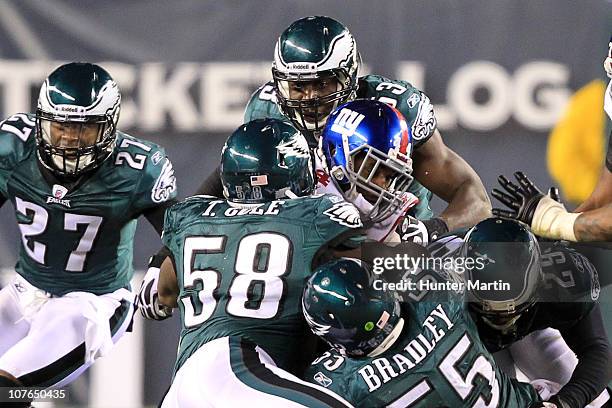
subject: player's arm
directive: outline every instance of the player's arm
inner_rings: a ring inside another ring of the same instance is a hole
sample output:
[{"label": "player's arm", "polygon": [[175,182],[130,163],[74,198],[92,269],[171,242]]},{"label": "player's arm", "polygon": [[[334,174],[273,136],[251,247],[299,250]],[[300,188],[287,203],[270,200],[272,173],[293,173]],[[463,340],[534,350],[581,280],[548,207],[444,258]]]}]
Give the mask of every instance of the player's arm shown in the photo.
[{"label": "player's arm", "polygon": [[176,179],[171,161],[167,157],[163,148],[156,146],[150,150],[152,157],[158,156],[155,160],[146,160],[144,168],[139,170],[141,175],[138,186],[134,189],[134,196],[132,205],[139,215],[144,215],[154,228],[161,235],[163,227],[165,213],[168,208],[177,202],[177,192]]},{"label": "player's arm", "polygon": [[599,208],[612,203],[612,132],[610,133],[606,161],[606,165],[603,169],[597,184],[594,190],[587,200],[574,210],[574,212],[583,212]]},{"label": "player's arm", "polygon": [[447,208],[438,216],[447,224],[447,231],[466,226],[471,226],[491,215],[491,205],[482,181],[468,163],[455,152],[445,145],[438,130],[435,130],[431,137],[413,153],[414,173],[415,178],[428,189],[448,203]]},{"label": "player's arm", "polygon": [[220,177],[220,166],[217,166],[204,181],[201,185],[196,192],[197,195],[208,195],[216,197],[223,197],[223,192],[222,185]]},{"label": "player's arm", "polygon": [[570,407],[584,407],[597,397],[606,387],[608,383],[612,378],[612,353],[607,335],[604,326],[599,305],[595,304],[590,313],[580,320],[573,326],[560,332],[568,345],[577,355],[578,363],[569,382],[556,395],[565,402],[566,400]]},{"label": "player's arm", "polygon": [[[172,285],[167,283],[169,280],[168,276],[171,272],[176,282],[176,276],[173,269],[162,273],[162,266],[165,265],[167,270],[166,262],[172,264],[170,257],[170,252],[165,246],[161,250],[150,259],[147,271],[144,277],[136,297],[136,307],[144,318],[152,320],[163,320],[172,316],[172,308],[177,306],[170,303],[170,295],[168,289]],[[160,283],[163,275],[164,283]],[[160,286],[162,291],[160,296]]]},{"label": "player's arm", "polygon": [[171,256],[167,256],[162,263],[160,270],[159,281],[157,286],[158,290],[159,301],[161,305],[172,308],[178,307],[177,301],[179,293],[178,283]]},{"label": "player's arm", "polygon": [[166,209],[179,201],[175,199],[172,199],[159,206],[148,209],[143,212],[143,214],[145,217],[154,228],[160,236],[163,229],[164,217]]},{"label": "player's arm", "polygon": [[612,202],[604,207],[582,213],[577,217],[573,226],[573,230],[577,241],[612,241]]}]

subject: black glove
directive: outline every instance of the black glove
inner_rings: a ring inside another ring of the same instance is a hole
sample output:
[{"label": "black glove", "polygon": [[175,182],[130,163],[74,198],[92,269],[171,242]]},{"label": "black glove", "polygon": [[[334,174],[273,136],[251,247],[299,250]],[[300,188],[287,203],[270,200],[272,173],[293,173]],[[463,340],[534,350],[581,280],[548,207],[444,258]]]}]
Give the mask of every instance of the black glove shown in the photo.
[{"label": "black glove", "polygon": [[[513,173],[519,184],[518,186],[502,175],[498,176],[498,181],[505,191],[493,189],[491,195],[511,209],[510,211],[497,208],[493,209],[493,214],[500,217],[518,220],[530,225],[539,202],[544,195],[524,173],[520,171]],[[551,198],[558,200],[558,192],[556,188],[551,188]]]},{"label": "black glove", "polygon": [[436,240],[439,236],[449,231],[448,227],[445,221],[440,218],[433,218],[425,221],[421,221],[411,216],[406,215],[403,221],[397,226],[397,232],[399,235],[402,242],[413,242],[423,246],[427,245],[431,242]]}]

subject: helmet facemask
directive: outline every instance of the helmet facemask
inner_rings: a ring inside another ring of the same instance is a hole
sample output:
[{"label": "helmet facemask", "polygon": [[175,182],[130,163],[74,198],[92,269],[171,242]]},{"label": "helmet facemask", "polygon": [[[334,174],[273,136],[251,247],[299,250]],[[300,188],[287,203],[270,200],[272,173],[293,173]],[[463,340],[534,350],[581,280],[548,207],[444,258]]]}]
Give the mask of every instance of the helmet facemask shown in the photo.
[{"label": "helmet facemask", "polygon": [[[387,218],[403,205],[403,197],[413,180],[411,159],[407,156],[394,150],[390,150],[388,154],[368,145],[367,143],[350,151],[347,146],[342,150],[349,151],[348,156],[345,160],[346,166],[337,166],[330,169],[330,175],[339,188],[348,184],[336,182],[348,179],[350,188],[343,192],[346,198],[350,200],[360,193],[372,206],[372,210],[366,215],[369,221],[376,223]],[[379,181],[383,176],[386,182],[381,186]],[[332,156],[336,152],[330,152]]]},{"label": "helmet facemask", "polygon": [[114,147],[116,129],[115,124],[117,120],[110,115],[75,116],[69,115],[56,115],[37,109],[37,133],[38,153],[41,163],[51,171],[63,177],[74,177],[80,175],[96,168],[109,156]]},{"label": "helmet facemask", "polygon": [[298,73],[293,74],[283,73],[273,67],[273,74],[278,104],[281,111],[299,130],[310,132],[318,138],[331,112],[340,105],[355,98],[357,85],[355,80],[343,69],[336,69],[308,74]]}]

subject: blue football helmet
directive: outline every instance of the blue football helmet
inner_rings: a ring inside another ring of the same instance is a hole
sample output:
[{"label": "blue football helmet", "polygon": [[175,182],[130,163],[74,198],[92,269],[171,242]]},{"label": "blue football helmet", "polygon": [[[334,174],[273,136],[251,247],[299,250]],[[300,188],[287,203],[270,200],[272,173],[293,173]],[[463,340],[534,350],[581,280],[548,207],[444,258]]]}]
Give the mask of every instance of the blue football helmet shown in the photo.
[{"label": "blue football helmet", "polygon": [[[328,171],[333,181],[347,200],[351,200],[360,192],[373,206],[371,212],[365,215],[373,222],[381,221],[392,214],[394,210],[402,204],[403,196],[413,179],[411,154],[412,150],[412,135],[404,117],[398,110],[382,102],[363,99],[358,99],[340,106],[330,116],[321,136],[321,147]],[[387,180],[384,187],[375,183],[374,179],[381,176],[379,172],[385,172]]]}]

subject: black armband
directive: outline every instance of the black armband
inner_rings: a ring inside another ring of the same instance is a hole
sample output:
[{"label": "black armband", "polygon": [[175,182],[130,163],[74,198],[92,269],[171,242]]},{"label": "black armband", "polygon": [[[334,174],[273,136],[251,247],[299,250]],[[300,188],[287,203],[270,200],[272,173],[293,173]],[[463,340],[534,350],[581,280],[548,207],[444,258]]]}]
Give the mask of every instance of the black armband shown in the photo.
[{"label": "black armband", "polygon": [[220,166],[218,166],[204,181],[201,185],[196,192],[197,195],[206,195],[223,198],[223,189],[220,177]]},{"label": "black armband", "polygon": [[422,221],[427,229],[429,237],[429,242],[436,240],[440,236],[445,233],[449,232],[449,228],[447,224],[443,219],[438,217],[435,217],[430,219]]},{"label": "black armband", "polygon": [[152,267],[161,268],[161,265],[166,258],[171,255],[171,253],[169,249],[165,246],[163,246],[158,252],[149,259],[149,261],[148,268]]}]

